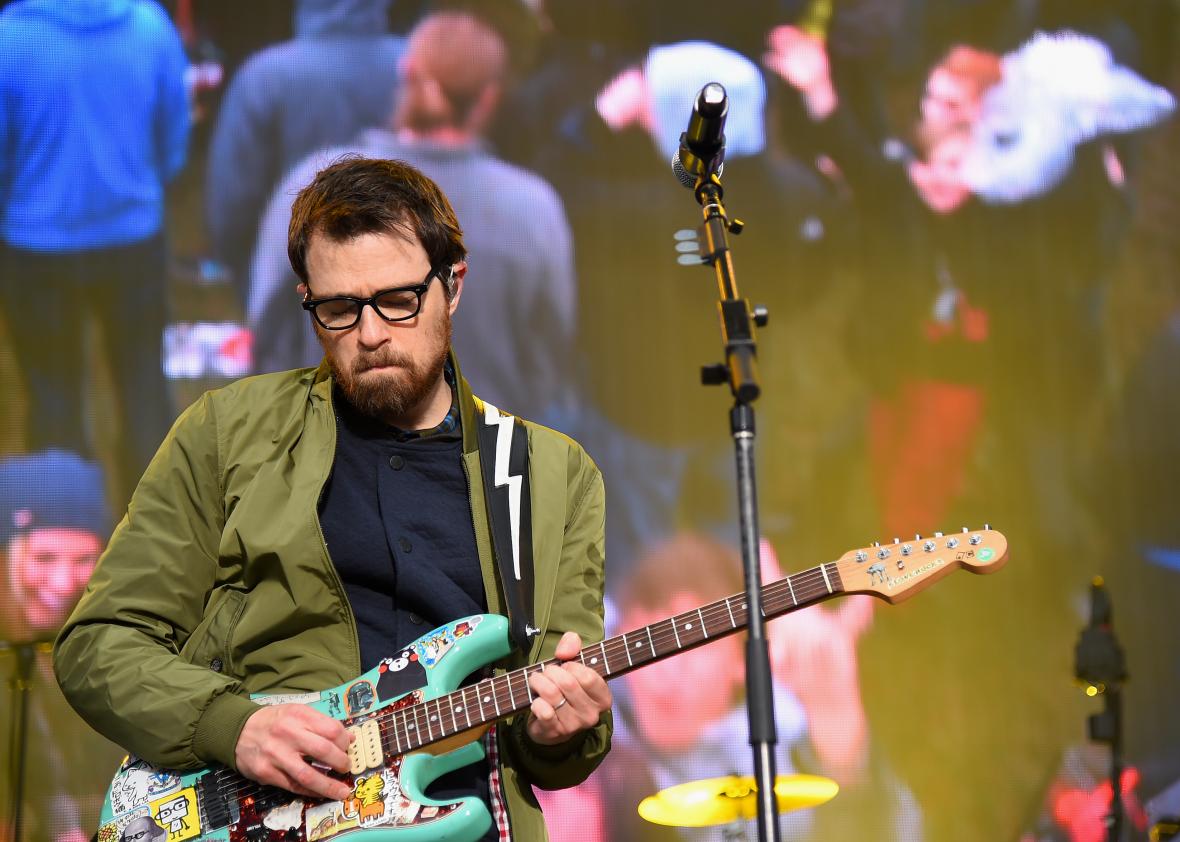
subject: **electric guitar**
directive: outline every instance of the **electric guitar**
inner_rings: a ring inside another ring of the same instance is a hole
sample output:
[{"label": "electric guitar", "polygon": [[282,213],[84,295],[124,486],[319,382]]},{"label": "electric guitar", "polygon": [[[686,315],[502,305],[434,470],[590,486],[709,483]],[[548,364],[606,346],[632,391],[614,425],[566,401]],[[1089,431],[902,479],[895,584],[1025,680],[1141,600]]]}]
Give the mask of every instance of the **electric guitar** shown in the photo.
[{"label": "electric guitar", "polygon": [[[302,702],[342,721],[356,737],[349,750],[350,772],[339,777],[354,789],[346,800],[321,802],[253,782],[222,766],[184,774],[158,768],[129,756],[108,788],[97,842],[183,842],[188,839],[310,842],[358,834],[368,842],[414,842],[418,840],[476,840],[493,821],[486,804],[474,797],[446,803],[426,797],[425,790],[438,776],[484,758],[484,735],[495,722],[527,709],[534,698],[526,678],[553,661],[535,664],[460,687],[467,675],[510,654],[507,619],[486,613],[451,622],[420,637],[396,657],[338,687],[310,694],[254,697],[261,703]],[[986,526],[980,530],[874,545],[846,552],[841,558],[781,579],[762,588],[763,614],[770,619],[842,594],[872,594],[890,603],[901,602],[957,568],[988,574],[1006,561],[1007,540]],[[743,593],[585,647],[578,658],[607,679],[741,630],[749,619]]]}]

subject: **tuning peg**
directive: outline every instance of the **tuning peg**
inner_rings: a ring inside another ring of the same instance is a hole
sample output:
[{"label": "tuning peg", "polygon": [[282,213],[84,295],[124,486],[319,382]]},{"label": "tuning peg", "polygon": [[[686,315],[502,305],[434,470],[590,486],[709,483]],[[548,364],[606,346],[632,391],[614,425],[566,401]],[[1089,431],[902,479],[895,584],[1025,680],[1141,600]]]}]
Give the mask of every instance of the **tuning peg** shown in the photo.
[{"label": "tuning peg", "polygon": [[965,533],[969,532],[969,528],[967,526],[963,526],[962,528],[962,532]]},{"label": "tuning peg", "polygon": [[874,541],[872,544],[873,547],[880,547],[881,545],[879,541]]},{"label": "tuning peg", "polygon": [[983,527],[985,531],[991,531],[991,529],[990,524],[986,523],[985,522],[984,527]]},{"label": "tuning peg", "polygon": [[914,539],[916,541],[920,541],[923,537],[919,534],[915,534]]},{"label": "tuning peg", "polygon": [[941,531],[936,531],[933,536],[933,537],[938,538],[944,537],[944,533]]},{"label": "tuning peg", "polygon": [[898,537],[894,537],[893,542],[894,544],[898,544],[900,543],[900,539]]}]

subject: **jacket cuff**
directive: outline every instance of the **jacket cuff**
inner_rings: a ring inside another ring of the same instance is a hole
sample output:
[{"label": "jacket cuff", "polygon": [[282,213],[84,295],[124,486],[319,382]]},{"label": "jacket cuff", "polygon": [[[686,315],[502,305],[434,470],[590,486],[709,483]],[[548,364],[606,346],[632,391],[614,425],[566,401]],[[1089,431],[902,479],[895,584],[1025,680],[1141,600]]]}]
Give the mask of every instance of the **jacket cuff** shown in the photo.
[{"label": "jacket cuff", "polygon": [[596,727],[585,731],[565,742],[554,745],[544,745],[536,743],[528,737],[526,728],[527,716],[517,717],[509,729],[511,751],[519,774],[529,783],[543,790],[562,789],[577,785],[586,779],[600,763],[609,749],[612,722],[611,713],[607,710]]},{"label": "jacket cuff", "polygon": [[216,762],[235,769],[235,752],[238,738],[247,719],[260,708],[258,704],[246,698],[226,692],[215,697],[206,708],[198,722],[193,740],[193,753],[205,762]]}]

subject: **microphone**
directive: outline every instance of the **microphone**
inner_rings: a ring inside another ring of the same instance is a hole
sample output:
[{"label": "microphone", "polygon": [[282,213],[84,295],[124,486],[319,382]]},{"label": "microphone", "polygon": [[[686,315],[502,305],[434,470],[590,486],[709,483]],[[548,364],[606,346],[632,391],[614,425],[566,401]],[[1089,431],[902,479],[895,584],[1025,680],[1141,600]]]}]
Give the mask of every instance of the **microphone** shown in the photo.
[{"label": "microphone", "polygon": [[728,111],[728,99],[725,89],[720,83],[712,82],[705,85],[697,95],[686,131],[681,134],[679,148],[672,160],[673,172],[684,186],[692,189],[700,176],[720,175],[723,169],[725,144],[724,127]]}]

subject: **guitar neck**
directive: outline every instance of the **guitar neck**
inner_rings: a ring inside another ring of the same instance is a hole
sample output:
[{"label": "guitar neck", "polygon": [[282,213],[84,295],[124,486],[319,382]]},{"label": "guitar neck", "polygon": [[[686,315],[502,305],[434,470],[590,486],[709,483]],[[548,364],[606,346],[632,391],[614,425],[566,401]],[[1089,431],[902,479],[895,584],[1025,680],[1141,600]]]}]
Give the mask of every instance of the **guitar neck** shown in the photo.
[{"label": "guitar neck", "polygon": [[[386,748],[393,753],[402,754],[488,724],[528,708],[534,697],[527,677],[559,661],[552,659],[485,680],[437,698],[382,712],[381,733]],[[583,648],[577,660],[608,679],[744,629],[748,623],[748,610],[744,592]],[[829,562],[771,583],[761,589],[763,615],[767,620],[845,592],[836,562]]]}]

